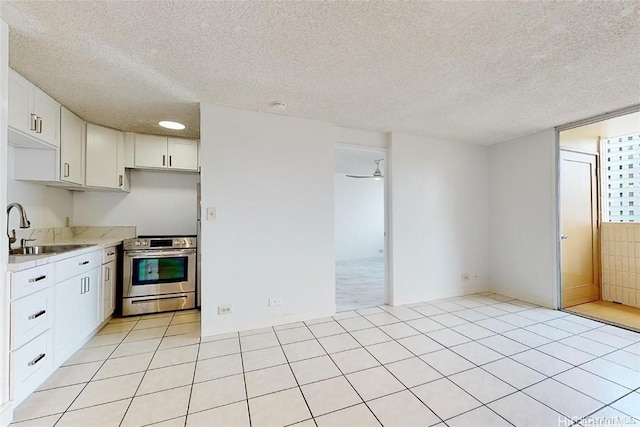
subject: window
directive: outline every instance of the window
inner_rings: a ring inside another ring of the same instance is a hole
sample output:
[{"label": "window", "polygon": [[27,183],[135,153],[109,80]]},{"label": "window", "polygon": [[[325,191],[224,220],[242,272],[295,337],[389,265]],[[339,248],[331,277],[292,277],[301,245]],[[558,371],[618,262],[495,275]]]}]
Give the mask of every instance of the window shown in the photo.
[{"label": "window", "polygon": [[[619,152],[619,155],[602,157],[601,171],[618,171],[618,174],[602,174],[601,188],[609,190],[603,204],[610,207],[619,207],[615,210],[604,210],[604,221],[615,222],[640,222],[640,209],[636,215],[634,207],[636,201],[634,191],[635,184],[634,179],[640,175],[640,164],[632,161],[640,157],[640,132],[628,135],[601,138],[601,153]],[[612,188],[618,188],[615,193],[610,192]]]}]

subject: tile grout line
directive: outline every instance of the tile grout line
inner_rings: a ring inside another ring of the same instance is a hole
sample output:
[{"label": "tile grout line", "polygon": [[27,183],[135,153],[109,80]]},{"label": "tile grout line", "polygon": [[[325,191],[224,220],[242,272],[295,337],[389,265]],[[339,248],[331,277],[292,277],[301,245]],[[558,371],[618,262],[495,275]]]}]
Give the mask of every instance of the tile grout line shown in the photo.
[{"label": "tile grout line", "polygon": [[[186,411],[184,423],[184,427],[186,427],[189,415],[189,411],[191,403],[193,392],[193,388],[195,384],[195,378],[198,366],[199,356],[201,346],[201,342],[199,341],[194,365],[194,369],[191,382],[190,387],[189,399],[188,399]],[[175,363],[169,366],[177,366]],[[153,357],[151,361],[153,361]],[[187,362],[190,363],[192,362]]]}]

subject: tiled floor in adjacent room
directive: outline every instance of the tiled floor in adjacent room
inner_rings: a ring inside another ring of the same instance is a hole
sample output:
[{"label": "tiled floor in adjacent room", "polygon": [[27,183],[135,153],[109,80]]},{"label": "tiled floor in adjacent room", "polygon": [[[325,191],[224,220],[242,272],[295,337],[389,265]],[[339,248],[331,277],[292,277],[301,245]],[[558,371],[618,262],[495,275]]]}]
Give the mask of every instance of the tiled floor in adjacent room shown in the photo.
[{"label": "tiled floor in adjacent room", "polygon": [[[17,426],[139,426],[154,423],[159,426],[378,426],[568,426],[585,416],[582,425],[630,425],[640,422],[640,334],[565,313],[546,309],[493,294],[477,294],[472,296],[397,307],[386,306],[342,313],[333,317],[199,339],[198,312],[159,315],[113,321],[59,370],[15,411]],[[593,424],[606,418],[615,422]]]},{"label": "tiled floor in adjacent room", "polygon": [[602,300],[600,300],[565,308],[569,311],[620,325],[640,331],[640,308],[624,305]]},{"label": "tiled floor in adjacent room", "polygon": [[340,312],[378,306],[385,304],[385,265],[384,258],[374,258],[336,261],[336,310]]}]

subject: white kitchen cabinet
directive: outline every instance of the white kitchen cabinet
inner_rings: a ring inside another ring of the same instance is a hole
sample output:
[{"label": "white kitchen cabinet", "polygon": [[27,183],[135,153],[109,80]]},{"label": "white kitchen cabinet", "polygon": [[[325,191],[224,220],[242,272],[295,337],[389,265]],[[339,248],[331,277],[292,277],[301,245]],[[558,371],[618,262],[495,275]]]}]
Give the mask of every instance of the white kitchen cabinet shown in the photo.
[{"label": "white kitchen cabinet", "polygon": [[102,275],[101,302],[101,306],[100,310],[101,314],[101,322],[106,320],[114,313],[116,306],[116,287],[118,274],[117,269],[117,255],[118,253],[117,246],[112,246],[104,249],[102,257]]},{"label": "white kitchen cabinet", "polygon": [[76,349],[75,343],[78,341],[80,332],[78,314],[79,308],[80,288],[79,279],[75,278],[69,279],[55,284],[55,319],[54,323],[55,337],[55,361],[56,365],[62,364]]},{"label": "white kitchen cabinet", "polygon": [[84,344],[84,340],[94,331],[101,322],[100,303],[99,299],[101,274],[101,251],[95,251],[89,253],[65,259],[56,263],[55,306],[54,324],[55,336],[55,360],[57,365],[61,364]]},{"label": "white kitchen cabinet", "polygon": [[135,145],[134,156],[135,166],[141,168],[167,168],[167,137],[153,135],[139,134],[135,134]]},{"label": "white kitchen cabinet", "polygon": [[113,189],[125,191],[129,191],[129,182],[127,173],[124,167],[124,136],[123,132],[97,125],[88,122],[86,132],[86,186],[103,189]]},{"label": "white kitchen cabinet", "polygon": [[85,176],[84,153],[85,155],[85,122],[66,108],[61,106],[60,130],[61,128],[60,147],[60,180],[66,182],[82,185],[84,184]]},{"label": "white kitchen cabinet", "polygon": [[197,140],[193,140],[178,138],[170,138],[162,136],[139,134],[135,134],[134,162],[136,168],[168,169],[186,171],[198,171],[198,144]]},{"label": "white kitchen cabinet", "polygon": [[52,148],[59,147],[60,135],[59,129],[60,123],[60,104],[36,86],[14,71],[10,69],[8,94],[9,102],[8,120],[9,128],[9,141],[10,145],[38,148]]},{"label": "white kitchen cabinet", "polygon": [[91,334],[98,326],[102,320],[102,314],[100,311],[100,304],[101,268],[95,268],[80,277],[79,313],[78,320],[79,318],[80,336],[83,339]]},{"label": "white kitchen cabinet", "polygon": [[192,140],[177,138],[168,138],[168,165],[169,169],[190,170],[198,171],[198,144],[196,140]]}]

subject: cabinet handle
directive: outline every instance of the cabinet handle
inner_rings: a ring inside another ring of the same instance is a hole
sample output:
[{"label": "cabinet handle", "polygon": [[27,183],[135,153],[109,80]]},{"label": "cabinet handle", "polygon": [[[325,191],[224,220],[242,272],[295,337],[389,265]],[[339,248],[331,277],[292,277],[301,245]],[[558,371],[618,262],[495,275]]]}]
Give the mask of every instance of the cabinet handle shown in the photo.
[{"label": "cabinet handle", "polygon": [[69,163],[64,163],[64,177],[69,177],[70,175],[70,167]]},{"label": "cabinet handle", "polygon": [[82,262],[81,262],[77,265],[81,266],[89,264],[89,261],[87,260]]},{"label": "cabinet handle", "polygon": [[37,129],[37,117],[35,114],[31,114],[31,123],[30,130],[32,131],[36,131]]},{"label": "cabinet handle", "polygon": [[28,366],[32,366],[36,364],[41,361],[41,360],[45,358],[46,354],[44,353],[42,353],[34,359],[29,362],[28,361]]},{"label": "cabinet handle", "polygon": [[85,278],[81,278],[81,283],[80,281],[81,287],[81,295],[85,293]]},{"label": "cabinet handle", "polygon": [[38,133],[42,133],[42,121],[41,117],[37,117],[37,128],[36,132]]},{"label": "cabinet handle", "polygon": [[110,268],[108,267],[105,268],[105,274],[106,272],[105,277],[106,275],[105,279],[106,281],[110,280]]},{"label": "cabinet handle", "polygon": [[169,155],[169,167],[173,166],[172,165],[172,155]]},{"label": "cabinet handle", "polygon": [[107,256],[111,256],[115,255],[115,252],[111,252],[107,253]]},{"label": "cabinet handle", "polygon": [[161,156],[163,157],[162,164],[164,167],[166,164],[166,155]]},{"label": "cabinet handle", "polygon": [[90,292],[90,277],[88,277],[86,278],[87,292]]},{"label": "cabinet handle", "polygon": [[32,283],[37,282],[43,280],[47,277],[46,275],[42,275],[37,277],[29,279],[29,283]]},{"label": "cabinet handle", "polygon": [[33,314],[28,317],[29,320],[33,320],[45,314],[46,312],[46,310],[42,310],[38,312]]},{"label": "cabinet handle", "polygon": [[123,185],[123,175],[119,175],[119,186],[122,187]]}]

